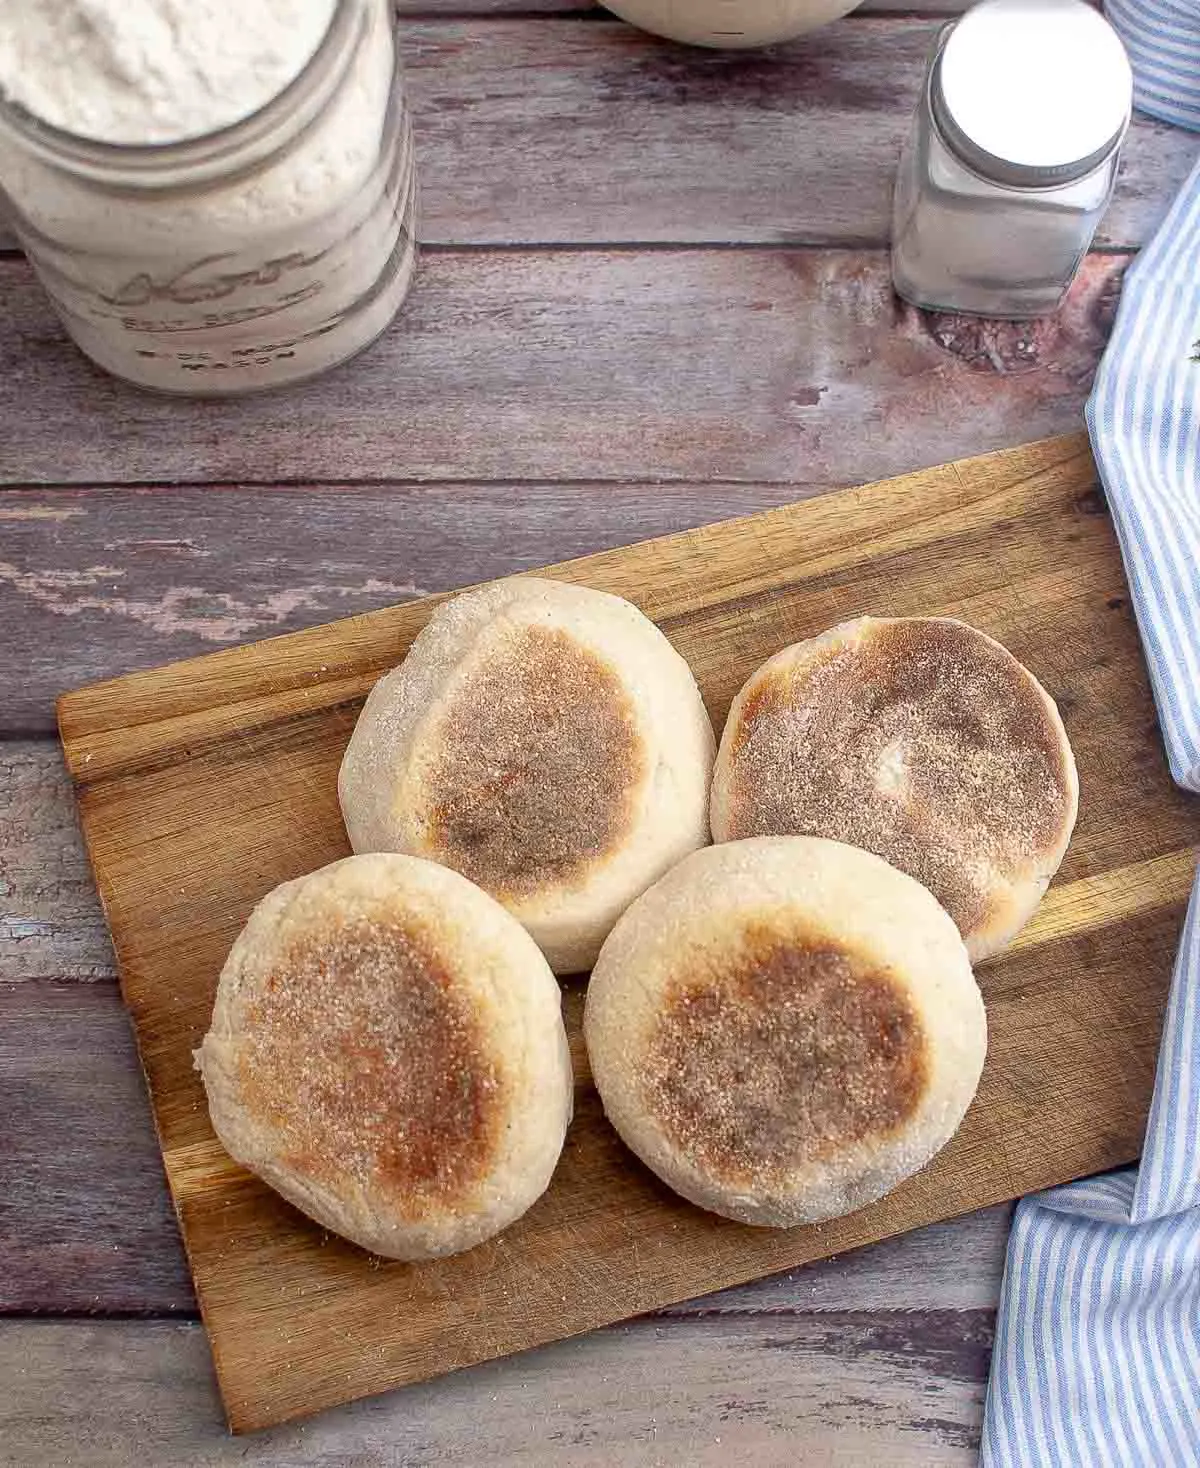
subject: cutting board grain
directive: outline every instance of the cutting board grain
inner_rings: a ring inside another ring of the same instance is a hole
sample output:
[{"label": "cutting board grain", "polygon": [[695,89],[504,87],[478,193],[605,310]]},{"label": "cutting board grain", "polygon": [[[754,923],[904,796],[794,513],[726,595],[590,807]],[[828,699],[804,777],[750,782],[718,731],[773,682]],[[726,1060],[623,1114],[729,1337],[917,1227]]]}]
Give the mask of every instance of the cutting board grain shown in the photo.
[{"label": "cutting board grain", "polygon": [[625,1152],[602,1118],[578,1035],[583,985],[568,982],[565,998],[577,1075],[577,1113],[555,1181],[542,1201],[502,1237],[459,1258],[415,1266],[380,1262],[316,1228],[226,1156],[213,1135],[190,1053],[206,1029],[216,977],[230,943],[256,901],[275,884],[347,853],[334,791],[337,766],[365,691],[405,650],[437,600],[432,598],[72,692],[59,703],[61,732],[149,1086],[167,1171],[232,1428],[245,1431],[578,1332],[1132,1159],[1140,1149],[1173,953],[1200,835],[1200,806],[1169,783],[1117,549],[1082,437],[1036,444],[560,565],[549,574],[626,595],[657,620],[693,665],[718,726],[743,678],[778,647],[855,614],[957,614],[1001,639],[1040,676],[1060,703],[1077,752],[1083,790],[1081,819],[1069,857],[1038,917],[1011,953],[981,968],[992,1044],[978,1099],[958,1135],[931,1167],[878,1205],[837,1223],[789,1232],[752,1230],[702,1213],[668,1193]]}]

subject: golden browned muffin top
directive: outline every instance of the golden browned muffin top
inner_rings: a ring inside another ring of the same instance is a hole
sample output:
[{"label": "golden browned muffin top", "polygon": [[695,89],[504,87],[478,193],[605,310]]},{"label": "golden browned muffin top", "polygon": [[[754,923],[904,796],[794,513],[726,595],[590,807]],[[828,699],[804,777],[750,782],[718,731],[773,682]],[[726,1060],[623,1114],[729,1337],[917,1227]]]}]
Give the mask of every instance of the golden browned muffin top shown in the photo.
[{"label": "golden browned muffin top", "polygon": [[730,1185],[769,1185],[807,1163],[827,1160],[850,1144],[886,1136],[906,1123],[917,1109],[927,1084],[927,1048],[922,1026],[906,991],[873,963],[826,937],[784,933],[769,925],[751,926],[731,946],[722,946],[702,973],[693,948],[681,973],[669,982],[650,1045],[644,1086],[647,1104],[674,1146],[694,1165]]},{"label": "golden browned muffin top", "polygon": [[1071,812],[1072,783],[1061,735],[1037,683],[1007,651],[964,624],[941,618],[868,621],[850,641],[832,644],[810,663],[765,673],[744,701],[733,744],[728,836],[807,834],[828,837],[875,852],[932,890],[966,935],[987,919],[993,874],[1018,874],[1056,848]]},{"label": "golden browned muffin top", "polygon": [[629,697],[614,669],[563,630],[526,625],[501,641],[465,678],[455,691],[441,726],[439,754],[427,774],[426,800],[431,816],[429,853],[500,898],[526,896],[549,885],[573,883],[620,845],[633,823],[633,799],[645,776],[646,759]]},{"label": "golden browned muffin top", "polygon": [[355,1185],[391,1195],[401,1218],[453,1210],[491,1166],[502,1129],[504,1077],[475,1013],[466,1006],[445,967],[421,932],[394,922],[357,917],[294,940],[244,998],[237,1052],[237,1079],[244,1107],[272,1138],[278,1161],[299,1176],[325,1186]]}]

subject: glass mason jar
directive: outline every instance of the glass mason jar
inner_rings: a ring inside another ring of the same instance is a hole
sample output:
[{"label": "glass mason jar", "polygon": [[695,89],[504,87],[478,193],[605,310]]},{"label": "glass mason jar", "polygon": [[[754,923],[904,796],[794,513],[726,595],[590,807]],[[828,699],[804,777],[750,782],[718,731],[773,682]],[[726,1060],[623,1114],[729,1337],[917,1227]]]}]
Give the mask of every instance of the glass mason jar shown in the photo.
[{"label": "glass mason jar", "polygon": [[203,395],[237,394],[305,379],[348,358],[380,335],[405,298],[415,269],[415,178],[410,121],[402,93],[390,0],[337,0],[328,31],[314,54],[289,84],[257,111],[230,126],[177,143],[133,144],[98,142],[49,126],[18,107],[0,101],[0,183],[14,229],[67,329],[84,352],[106,370],[148,389]]},{"label": "glass mason jar", "polygon": [[913,123],[901,156],[895,191],[892,249],[893,281],[898,294],[916,306],[1005,318],[1036,317],[1056,309],[1086,253],[1110,199],[1130,114],[1132,77],[1121,43],[1105,20],[1082,0],[987,0],[941,31],[931,56]]}]

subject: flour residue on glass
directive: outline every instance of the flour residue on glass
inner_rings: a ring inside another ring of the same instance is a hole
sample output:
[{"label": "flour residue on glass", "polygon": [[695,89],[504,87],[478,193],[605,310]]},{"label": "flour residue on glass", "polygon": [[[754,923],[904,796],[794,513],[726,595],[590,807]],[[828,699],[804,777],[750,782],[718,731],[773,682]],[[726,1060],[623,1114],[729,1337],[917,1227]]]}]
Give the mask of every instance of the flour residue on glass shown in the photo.
[{"label": "flour residue on glass", "polygon": [[45,122],[80,136],[113,143],[156,144],[197,137],[234,123],[271,100],[305,67],[330,27],[336,0],[192,0],[8,0],[0,9],[0,88],[6,97]]}]

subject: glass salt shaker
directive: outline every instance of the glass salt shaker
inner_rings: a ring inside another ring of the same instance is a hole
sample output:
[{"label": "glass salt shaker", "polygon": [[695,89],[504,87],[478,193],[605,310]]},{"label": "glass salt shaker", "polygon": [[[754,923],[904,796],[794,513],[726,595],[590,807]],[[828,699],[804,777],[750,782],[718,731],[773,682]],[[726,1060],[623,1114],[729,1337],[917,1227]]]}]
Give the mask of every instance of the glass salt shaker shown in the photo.
[{"label": "glass salt shaker", "polygon": [[891,268],[897,293],[916,306],[1006,318],[1046,315],[1057,307],[1084,257],[1111,196],[1132,101],[1132,72],[1122,43],[1108,22],[1084,0],[985,0],[941,31],[930,60],[921,97],[897,175]]}]

